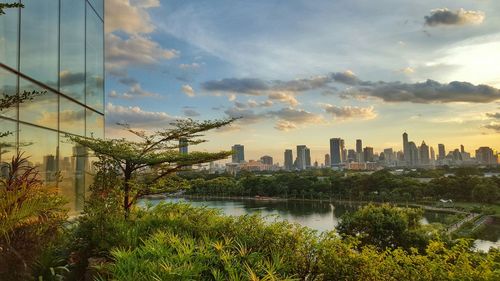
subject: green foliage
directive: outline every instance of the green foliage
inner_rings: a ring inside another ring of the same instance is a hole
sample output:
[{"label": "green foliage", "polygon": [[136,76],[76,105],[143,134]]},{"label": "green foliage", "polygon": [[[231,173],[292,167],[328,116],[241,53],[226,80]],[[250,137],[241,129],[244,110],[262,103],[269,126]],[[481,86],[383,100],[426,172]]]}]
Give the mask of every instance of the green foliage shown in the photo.
[{"label": "green foliage", "polygon": [[0,15],[4,15],[5,13],[4,9],[11,8],[23,8],[24,6],[23,4],[19,3],[0,3]]},{"label": "green foliage", "polygon": [[116,186],[122,192],[124,213],[127,218],[131,208],[141,196],[165,191],[158,185],[158,181],[170,175],[193,165],[223,159],[229,156],[232,152],[224,151],[215,153],[201,152],[192,152],[188,154],[178,152],[181,138],[184,144],[195,145],[207,141],[201,138],[203,132],[231,124],[235,119],[208,121],[199,122],[190,119],[181,120],[171,123],[171,127],[151,134],[131,129],[128,125],[122,125],[140,141],[132,141],[124,139],[97,139],[73,136],[67,135],[70,140],[94,151],[97,156],[108,159],[122,175],[122,184]]},{"label": "green foliage", "polygon": [[496,202],[497,199],[500,195],[500,190],[497,185],[493,180],[483,180],[481,184],[476,185],[472,191],[472,196],[476,202],[491,203]]},{"label": "green foliage", "polygon": [[[500,251],[492,250],[486,254],[477,253],[470,250],[471,244],[467,241],[459,241],[450,247],[443,242],[430,241],[421,253],[415,250],[394,249],[380,250],[371,245],[362,246],[357,238],[349,237],[341,239],[334,231],[320,235],[309,229],[285,222],[266,223],[264,219],[258,216],[227,217],[221,215],[219,211],[205,208],[195,208],[185,204],[161,204],[153,208],[134,211],[128,223],[129,231],[139,234],[142,239],[131,239],[114,247],[110,251],[112,262],[104,264],[100,269],[101,280],[497,280],[500,276]],[[408,224],[417,224],[414,220]]]},{"label": "green foliage", "polygon": [[440,234],[423,227],[420,222],[423,217],[423,211],[419,209],[394,207],[388,204],[378,206],[371,204],[362,207],[355,212],[343,215],[337,229],[340,234],[358,237],[362,245],[373,245],[382,250],[389,248],[396,248],[400,247],[405,249],[416,248],[421,250],[425,249],[431,239],[439,238]]},{"label": "green foliage", "polygon": [[42,253],[45,244],[53,240],[66,217],[66,211],[63,207],[65,203],[55,190],[43,187],[36,169],[28,164],[28,158],[24,157],[21,152],[12,158],[8,177],[0,179],[0,280],[6,277],[23,279],[29,274],[29,268]]}]

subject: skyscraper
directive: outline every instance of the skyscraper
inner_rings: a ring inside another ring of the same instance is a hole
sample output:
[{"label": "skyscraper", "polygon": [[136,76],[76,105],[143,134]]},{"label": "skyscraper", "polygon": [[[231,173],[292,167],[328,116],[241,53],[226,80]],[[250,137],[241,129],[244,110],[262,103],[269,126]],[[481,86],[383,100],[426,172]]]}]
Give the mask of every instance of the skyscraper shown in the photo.
[{"label": "skyscraper", "polygon": [[286,149],[284,153],[284,168],[287,170],[293,170],[294,163],[293,162],[293,153],[291,149]]},{"label": "skyscraper", "polygon": [[435,156],[435,152],[433,147],[430,147],[430,158],[431,162],[434,162],[436,160]]},{"label": "skyscraper", "polygon": [[346,162],[355,162],[357,157],[356,154],[355,150],[353,149],[349,149],[347,152],[347,158]]},{"label": "skyscraper", "polygon": [[373,162],[374,160],[374,152],[373,147],[365,147],[364,150],[364,160],[367,162]]},{"label": "skyscraper", "polygon": [[305,150],[305,161],[306,165],[305,163],[306,168],[310,168],[311,166],[311,156],[310,149],[306,147]]},{"label": "skyscraper", "polygon": [[402,136],[403,136],[403,147],[404,159],[410,166],[411,161],[410,148],[408,139],[408,135],[405,131]]},{"label": "skyscraper", "polygon": [[326,167],[330,167],[331,165],[330,156],[329,154],[325,154],[324,166]]},{"label": "skyscraper", "polygon": [[232,147],[233,154],[232,155],[232,163],[244,163],[245,159],[244,154],[244,145],[236,144]]},{"label": "skyscraper", "polygon": [[438,144],[438,160],[442,160],[445,159],[446,155],[446,153],[444,144]]},{"label": "skyscraper", "polygon": [[364,162],[362,143],[362,141],[361,139],[357,139],[356,142],[356,161],[359,162]]},{"label": "skyscraper", "polygon": [[297,151],[296,161],[296,165],[295,165],[298,170],[302,170],[306,169],[306,146],[304,145],[297,145],[296,149]]},{"label": "skyscraper", "polygon": [[418,165],[419,161],[419,150],[416,145],[413,141],[412,141],[408,143],[408,153],[407,155],[409,156],[406,161],[408,165],[414,167]]},{"label": "skyscraper", "polygon": [[330,141],[330,155],[331,165],[332,167],[336,167],[340,166],[342,161],[341,140],[340,138],[331,138]]},{"label": "skyscraper", "polygon": [[344,139],[341,139],[340,141],[341,157],[341,161],[342,163],[347,161],[347,151],[345,147],[345,143]]},{"label": "skyscraper", "polygon": [[419,164],[424,165],[428,165],[430,162],[430,157],[429,148],[426,144],[425,141],[422,141],[422,143],[419,149]]},{"label": "skyscraper", "polygon": [[269,165],[273,165],[273,158],[271,156],[265,155],[266,156],[262,156],[260,159],[263,164]]},{"label": "skyscraper", "polygon": [[[65,134],[98,138],[104,138],[104,13],[103,0],[79,0],[49,1],[23,0],[24,8],[10,8],[5,10],[5,15],[0,15],[0,84],[1,94],[12,95],[19,93],[37,91],[46,93],[2,111],[0,115],[0,131],[14,132],[1,141],[16,144],[28,143],[32,145],[22,147],[24,152],[43,174],[44,156],[51,155],[55,158],[45,158],[47,164],[58,166],[62,159],[73,159],[72,143],[65,143]],[[57,186],[58,191],[66,197],[71,213],[79,212],[83,206],[75,200],[83,200],[85,186],[89,186],[93,180],[89,170],[89,164],[80,168],[85,169],[82,179],[82,193],[75,185],[76,170],[74,166],[63,174],[60,181],[49,182],[50,177],[42,178],[44,185]],[[2,155],[5,160],[11,158],[15,150],[11,150],[6,154]],[[17,3],[21,1],[6,1]]]},{"label": "skyscraper", "polygon": [[498,160],[495,156],[492,149],[488,147],[481,147],[477,149],[475,153],[476,155],[476,160],[477,160],[479,164],[488,165],[496,165]]}]

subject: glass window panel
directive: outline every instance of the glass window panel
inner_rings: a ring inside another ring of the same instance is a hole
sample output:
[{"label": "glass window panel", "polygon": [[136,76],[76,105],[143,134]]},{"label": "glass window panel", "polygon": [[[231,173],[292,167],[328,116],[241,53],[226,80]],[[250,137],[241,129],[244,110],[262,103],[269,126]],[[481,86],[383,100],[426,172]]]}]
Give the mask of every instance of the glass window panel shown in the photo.
[{"label": "glass window panel", "polygon": [[10,170],[10,162],[16,151],[16,143],[17,127],[16,122],[0,118],[0,135],[3,135],[3,137],[0,137],[0,177],[6,177]]},{"label": "glass window panel", "polygon": [[57,95],[25,80],[21,78],[20,83],[20,91],[46,91],[45,94],[36,97],[30,101],[26,101],[19,105],[19,120],[46,127],[54,129],[58,129],[58,104]]},{"label": "glass window panel", "polygon": [[63,0],[61,4],[60,47],[60,92],[61,92],[83,103],[84,103],[85,71],[85,1],[77,0]]},{"label": "glass window panel", "polygon": [[61,96],[60,99],[59,125],[59,129],[62,131],[73,134],[83,136],[85,133],[85,111],[84,107],[68,99]]},{"label": "glass window panel", "polygon": [[23,0],[25,8],[21,9],[21,36],[20,59],[20,71],[34,79],[52,86],[56,88],[58,79],[58,46],[59,0]]},{"label": "glass window panel", "polygon": [[104,117],[103,115],[87,109],[86,120],[86,135],[87,137],[100,138],[104,138]]},{"label": "glass window panel", "polygon": [[104,73],[103,50],[103,26],[102,22],[90,7],[87,10],[86,30],[87,34],[86,39],[86,104],[100,112],[103,112],[104,86]]},{"label": "glass window panel", "polygon": [[58,186],[59,193],[64,196],[65,196],[68,201],[68,208],[70,209],[70,213],[76,213],[82,211],[85,197],[85,178],[87,163],[87,152],[85,148],[72,143],[62,135],[60,136],[59,157],[59,163],[60,181]]},{"label": "glass window panel", "polygon": [[[4,98],[6,94],[10,96],[17,94],[17,75],[14,74],[0,67],[0,98]],[[16,105],[6,108],[0,110],[0,116],[8,117],[13,119],[17,119],[17,105]]]},{"label": "glass window panel", "polygon": [[[18,26],[19,8],[10,8],[4,10],[5,14],[0,16],[0,62],[5,64],[17,70],[18,38]],[[16,1],[8,1],[11,2],[18,2]]]},{"label": "glass window panel", "polygon": [[40,179],[44,181],[45,186],[54,187],[57,185],[57,158],[58,134],[53,131],[19,123],[19,149],[24,152],[24,155],[29,157],[30,164],[38,168]]},{"label": "glass window panel", "polygon": [[104,12],[104,1],[102,0],[90,0],[91,5],[92,5],[97,12],[97,13],[102,19]]}]

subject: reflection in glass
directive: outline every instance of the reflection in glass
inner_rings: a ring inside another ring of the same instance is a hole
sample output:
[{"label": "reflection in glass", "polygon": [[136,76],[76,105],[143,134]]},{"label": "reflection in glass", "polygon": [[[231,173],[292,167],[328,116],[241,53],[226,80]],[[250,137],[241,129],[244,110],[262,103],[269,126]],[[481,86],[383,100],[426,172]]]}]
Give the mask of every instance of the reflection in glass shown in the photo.
[{"label": "reflection in glass", "polygon": [[20,60],[20,71],[33,78],[54,87],[57,85],[58,73],[58,44],[59,0],[23,0],[25,8],[21,9],[21,37]]},{"label": "reflection in glass", "polygon": [[[0,62],[5,64],[17,70],[18,39],[18,25],[19,9],[10,8],[4,10],[5,14],[0,16]],[[16,1],[8,1],[11,2],[18,2]]]},{"label": "reflection in glass", "polygon": [[44,181],[45,186],[54,187],[57,185],[57,155],[58,137],[56,132],[49,130],[23,124],[19,124],[19,136],[20,150],[23,151],[25,156],[29,156],[30,165],[37,167],[40,175],[40,179]]},{"label": "reflection in glass", "polygon": [[104,119],[103,115],[87,109],[86,118],[86,135],[87,137],[98,138],[104,138]]},{"label": "reflection in glass", "polygon": [[[37,97],[30,101],[27,101],[19,105],[19,120],[42,126],[49,128],[56,129],[58,128],[58,106],[57,95],[47,90],[46,93]],[[41,91],[45,91],[45,90],[21,78],[20,85],[20,91],[34,91],[32,90]]]},{"label": "reflection in glass", "polygon": [[103,112],[104,87],[103,50],[103,23],[90,7],[87,8],[86,33],[86,104],[100,112]]},{"label": "reflection in glass", "polygon": [[83,206],[85,197],[85,175],[87,168],[87,151],[84,147],[73,144],[62,135],[59,137],[61,138],[59,149],[59,170],[60,174],[59,191],[68,201],[68,206],[72,214],[83,210]]},{"label": "reflection in glass", "polygon": [[90,0],[89,2],[91,3],[92,7],[96,10],[98,15],[102,17],[103,17],[104,5],[103,7],[104,1],[105,0]]},{"label": "reflection in glass", "polygon": [[10,164],[9,166],[10,161],[15,154],[16,150],[16,141],[17,127],[16,122],[0,118],[0,135],[6,135],[0,138],[0,177],[5,177],[9,174],[10,168]]},{"label": "reflection in glass", "polygon": [[85,112],[84,107],[68,99],[61,96],[60,98],[59,127],[61,131],[77,135],[83,136],[85,132]]},{"label": "reflection in glass", "polygon": [[77,0],[65,0],[61,2],[61,15],[60,38],[60,70],[59,74],[60,82],[60,92],[69,96],[83,103],[84,103],[85,71],[85,1]]},{"label": "reflection in glass", "polygon": [[[8,71],[7,71],[0,67],[0,99],[7,95],[11,96],[17,94],[17,76]],[[4,109],[0,111],[0,116],[8,117],[13,119],[17,119],[17,105]]]}]

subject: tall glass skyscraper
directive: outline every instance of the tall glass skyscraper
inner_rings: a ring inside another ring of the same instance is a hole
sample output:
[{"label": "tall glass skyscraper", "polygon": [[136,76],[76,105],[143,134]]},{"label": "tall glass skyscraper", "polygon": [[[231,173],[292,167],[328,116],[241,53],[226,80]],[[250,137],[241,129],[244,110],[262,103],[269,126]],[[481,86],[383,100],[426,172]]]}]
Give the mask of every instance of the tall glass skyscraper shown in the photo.
[{"label": "tall glass skyscraper", "polygon": [[8,162],[18,149],[28,156],[31,164],[38,167],[41,178],[47,187],[58,187],[59,192],[67,197],[71,211],[82,210],[85,191],[92,180],[88,173],[90,165],[85,149],[67,142],[65,136],[67,134],[100,138],[104,136],[104,0],[20,0],[24,8],[5,9],[6,15],[0,15],[0,95],[13,95],[33,90],[45,92],[45,94],[0,112],[0,132],[13,132],[0,140],[0,171],[4,174],[8,172]]}]

